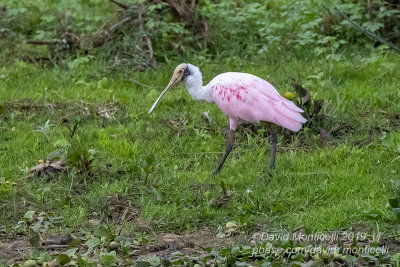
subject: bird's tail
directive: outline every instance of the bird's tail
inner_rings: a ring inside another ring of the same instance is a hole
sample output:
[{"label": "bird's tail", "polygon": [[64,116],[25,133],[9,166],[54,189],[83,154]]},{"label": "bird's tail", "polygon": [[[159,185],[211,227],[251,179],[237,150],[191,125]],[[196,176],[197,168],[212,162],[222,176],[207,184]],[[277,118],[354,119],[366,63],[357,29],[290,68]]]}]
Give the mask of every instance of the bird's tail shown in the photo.
[{"label": "bird's tail", "polygon": [[283,100],[282,101],[282,105],[278,108],[274,108],[275,113],[276,111],[277,116],[275,116],[276,124],[295,132],[299,131],[302,127],[302,123],[304,123],[308,121],[300,114],[304,111],[296,106],[293,102],[292,102],[285,99]]}]

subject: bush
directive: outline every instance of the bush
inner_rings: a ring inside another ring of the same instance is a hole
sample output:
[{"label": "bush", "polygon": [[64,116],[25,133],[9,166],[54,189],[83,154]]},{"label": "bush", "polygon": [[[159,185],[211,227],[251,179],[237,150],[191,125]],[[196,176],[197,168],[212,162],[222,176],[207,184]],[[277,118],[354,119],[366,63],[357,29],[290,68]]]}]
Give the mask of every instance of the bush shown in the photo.
[{"label": "bush", "polygon": [[[275,53],[300,52],[305,51],[311,56],[325,54],[328,59],[341,59],[334,55],[348,45],[364,46],[372,42],[362,32],[356,29],[336,12],[335,8],[341,10],[355,22],[371,32],[382,36],[390,42],[399,43],[400,33],[399,7],[398,0],[385,1],[381,0],[362,1],[346,0],[330,0],[326,1],[304,0],[300,1],[294,0],[246,1],[242,0],[230,1],[201,0],[192,9],[192,1],[165,0],[161,1],[128,0],[124,3],[129,7],[117,12],[118,7],[111,3],[106,3],[102,0],[64,0],[60,1],[48,0],[44,1],[38,0],[27,1],[7,0],[1,10],[0,29],[0,46],[4,48],[16,42],[21,45],[22,41],[28,39],[48,40],[52,41],[64,38],[66,33],[78,40],[80,36],[79,45],[62,46],[63,50],[71,48],[70,54],[75,55],[76,48],[98,55],[100,59],[105,59],[114,67],[129,66],[141,70],[154,65],[154,60],[166,62],[178,56],[184,57],[196,53],[211,56],[229,57],[236,56],[240,58]],[[130,16],[132,19],[120,25],[110,36],[108,31],[117,21]],[[94,44],[98,37],[102,38],[98,50]],[[151,49],[147,40],[151,40]]]},{"label": "bush", "polygon": [[[308,0],[298,1],[294,0],[282,1],[273,1],[244,3],[231,1],[222,1],[216,4],[208,0],[203,4],[201,12],[208,15],[213,32],[212,39],[212,53],[233,53],[239,56],[244,53],[248,55],[269,53],[271,49],[280,49],[288,51],[301,49],[309,51],[315,48],[331,46],[335,43],[336,48],[345,44],[352,44],[363,45],[369,41],[363,33],[353,28],[348,21],[342,19],[334,10],[334,7],[348,14],[350,18],[373,33],[381,34],[391,42],[399,42],[399,33],[400,21],[395,19],[400,11],[386,1],[372,0],[370,7],[365,6],[364,2],[358,1],[343,1],[339,0],[321,1]],[[317,49],[315,53],[320,54],[321,50]]]}]

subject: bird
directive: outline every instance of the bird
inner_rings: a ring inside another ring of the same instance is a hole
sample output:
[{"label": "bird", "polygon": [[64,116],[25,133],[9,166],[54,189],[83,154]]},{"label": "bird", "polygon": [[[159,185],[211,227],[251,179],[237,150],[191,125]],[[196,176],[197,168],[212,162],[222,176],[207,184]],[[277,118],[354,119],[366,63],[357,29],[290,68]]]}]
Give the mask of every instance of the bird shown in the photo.
[{"label": "bird", "polygon": [[182,63],[176,67],[170,81],[148,112],[149,115],[168,90],[180,82],[184,82],[187,90],[191,96],[193,100],[214,103],[228,116],[230,126],[225,154],[221,159],[214,173],[218,174],[221,170],[230,152],[232,151],[234,139],[234,133],[240,123],[245,122],[256,122],[261,123],[266,126],[270,134],[271,147],[270,158],[270,168],[272,171],[275,167],[275,158],[278,136],[272,128],[274,124],[288,129],[295,132],[299,131],[307,121],[302,115],[303,110],[290,101],[280,95],[278,91],[267,81],[257,76],[248,73],[234,72],[228,72],[220,74],[214,77],[207,85],[203,86],[202,75],[199,68],[189,63]]}]

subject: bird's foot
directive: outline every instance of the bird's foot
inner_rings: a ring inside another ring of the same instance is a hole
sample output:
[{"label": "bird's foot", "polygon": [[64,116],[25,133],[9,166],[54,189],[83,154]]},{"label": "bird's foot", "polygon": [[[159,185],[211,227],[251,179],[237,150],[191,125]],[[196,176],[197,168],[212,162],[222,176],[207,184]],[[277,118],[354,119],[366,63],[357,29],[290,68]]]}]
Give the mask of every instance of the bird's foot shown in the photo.
[{"label": "bird's foot", "polygon": [[[270,170],[272,171],[275,170],[275,160],[271,160],[270,166]],[[275,157],[275,155],[272,156]]]},{"label": "bird's foot", "polygon": [[217,168],[213,173],[212,176],[218,175],[220,172],[221,168]]},{"label": "bird's foot", "polygon": [[271,169],[267,171],[267,174],[270,179],[272,179],[274,175],[274,173],[273,169]]}]

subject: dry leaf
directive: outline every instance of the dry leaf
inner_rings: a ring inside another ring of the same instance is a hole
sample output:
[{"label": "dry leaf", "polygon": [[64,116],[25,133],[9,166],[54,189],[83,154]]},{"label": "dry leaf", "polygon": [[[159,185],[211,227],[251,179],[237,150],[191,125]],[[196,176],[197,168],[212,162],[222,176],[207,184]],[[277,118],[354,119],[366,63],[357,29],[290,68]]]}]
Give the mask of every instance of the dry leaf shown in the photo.
[{"label": "dry leaf", "polygon": [[322,128],[320,128],[320,133],[319,140],[323,142],[331,141],[333,140],[333,136],[331,135],[331,131],[328,132],[328,131]]},{"label": "dry leaf", "polygon": [[114,119],[114,114],[119,110],[118,107],[113,106],[113,103],[110,103],[99,107],[98,110],[97,114],[102,117],[106,119]]},{"label": "dry leaf", "polygon": [[223,195],[218,197],[213,197],[210,201],[210,206],[217,207],[219,207],[229,202],[234,192],[235,191],[227,191],[226,194]]},{"label": "dry leaf", "polygon": [[35,177],[40,177],[47,176],[53,173],[58,173],[64,170],[66,170],[70,168],[69,166],[66,166],[64,161],[63,160],[59,160],[57,161],[52,163],[51,164],[49,160],[44,163],[38,164],[38,165],[30,169],[31,175],[30,173],[30,177],[34,178]]}]

